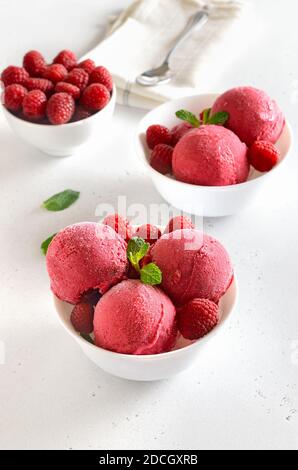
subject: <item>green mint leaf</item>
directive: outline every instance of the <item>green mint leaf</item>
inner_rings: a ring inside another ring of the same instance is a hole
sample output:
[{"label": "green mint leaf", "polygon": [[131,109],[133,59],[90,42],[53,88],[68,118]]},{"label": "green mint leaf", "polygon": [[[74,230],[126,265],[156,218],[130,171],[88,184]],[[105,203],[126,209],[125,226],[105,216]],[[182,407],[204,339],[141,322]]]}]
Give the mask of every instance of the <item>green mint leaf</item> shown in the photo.
[{"label": "green mint leaf", "polygon": [[140,272],[140,279],[144,284],[155,285],[161,284],[162,280],[162,273],[159,267],[154,263],[149,263],[142,268]]},{"label": "green mint leaf", "polygon": [[139,237],[134,237],[129,240],[127,247],[127,256],[129,260],[133,266],[138,272],[140,271],[139,264],[140,260],[146,255],[149,249],[150,245],[149,243],[145,242],[145,240]]},{"label": "green mint leaf", "polygon": [[54,237],[55,237],[56,233],[52,235],[42,242],[41,247],[40,247],[43,254],[46,255],[47,253],[48,248],[50,244]]},{"label": "green mint leaf", "polygon": [[200,122],[198,118],[192,113],[186,110],[180,109],[182,110],[179,110],[175,113],[178,118],[182,120],[186,121],[192,125],[192,126],[197,128],[200,126]]},{"label": "green mint leaf", "polygon": [[61,211],[67,208],[75,202],[78,198],[80,194],[81,193],[70,189],[67,189],[64,191],[56,194],[51,197],[45,201],[43,203],[43,207],[50,211]]},{"label": "green mint leaf", "polygon": [[207,108],[202,111],[203,121],[203,125],[208,124],[209,118],[210,118],[211,108]]},{"label": "green mint leaf", "polygon": [[229,117],[229,114],[226,112],[218,112],[213,115],[214,116],[209,117],[208,122],[208,124],[223,125],[225,124]]},{"label": "green mint leaf", "polygon": [[90,335],[82,333],[80,333],[80,336],[87,341],[92,344],[94,344],[94,342]]}]

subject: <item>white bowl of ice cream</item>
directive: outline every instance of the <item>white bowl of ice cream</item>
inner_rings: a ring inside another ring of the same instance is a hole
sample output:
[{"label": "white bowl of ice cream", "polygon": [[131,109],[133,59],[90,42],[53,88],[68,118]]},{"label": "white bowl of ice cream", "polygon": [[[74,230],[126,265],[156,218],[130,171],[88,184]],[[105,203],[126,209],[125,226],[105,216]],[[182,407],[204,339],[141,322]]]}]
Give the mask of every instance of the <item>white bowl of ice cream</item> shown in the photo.
[{"label": "white bowl of ice cream", "polygon": [[[265,181],[278,173],[280,168],[290,151],[292,143],[292,134],[290,124],[286,121],[281,134],[275,146],[280,150],[280,159],[278,164],[270,171],[266,173],[260,173],[251,167],[247,178],[243,178],[235,184],[226,184],[208,185],[207,181],[201,184],[192,183],[192,172],[190,168],[188,178],[182,175],[182,181],[169,174],[165,175],[155,170],[150,164],[150,158],[151,152],[146,142],[146,131],[150,125],[160,124],[170,129],[182,122],[174,115],[178,110],[185,109],[197,115],[204,109],[212,107],[220,94],[200,94],[167,102],[147,113],[138,126],[135,137],[135,146],[137,154],[144,165],[156,188],[163,198],[173,206],[185,212],[203,216],[216,217],[230,215],[239,212],[252,202]],[[267,135],[270,134],[269,128],[272,122],[266,122]],[[180,159],[182,162],[184,157],[180,155]],[[262,113],[258,112],[259,120]],[[267,136],[264,131],[264,141]],[[187,140],[185,136],[180,140]],[[209,169],[206,165],[206,174]],[[271,107],[271,101],[268,106]]]},{"label": "white bowl of ice cream", "polygon": [[[161,286],[152,286],[135,279],[126,279],[128,265],[125,266],[126,242],[117,235],[113,241],[109,238],[113,230],[100,224],[83,223],[68,227],[59,233],[50,244],[47,256],[47,265],[50,276],[56,311],[62,324],[71,337],[77,341],[84,354],[103,370],[116,376],[132,380],[150,381],[170,377],[184,370],[194,363],[199,353],[224,326],[236,307],[238,292],[237,284],[229,256],[220,243],[211,237],[193,229],[178,230],[162,237],[154,244],[150,253],[152,262],[159,263],[164,275]],[[196,340],[184,339],[177,329],[176,305],[186,305],[191,298],[209,298],[213,305],[218,304],[218,323],[205,335]],[[90,343],[76,331],[71,320],[71,312],[75,303],[79,301],[80,292],[88,291],[92,286],[106,291],[96,305],[93,323],[94,330],[91,336],[95,344]],[[169,258],[172,251],[176,251],[176,258]],[[121,272],[125,279],[121,281]]]}]

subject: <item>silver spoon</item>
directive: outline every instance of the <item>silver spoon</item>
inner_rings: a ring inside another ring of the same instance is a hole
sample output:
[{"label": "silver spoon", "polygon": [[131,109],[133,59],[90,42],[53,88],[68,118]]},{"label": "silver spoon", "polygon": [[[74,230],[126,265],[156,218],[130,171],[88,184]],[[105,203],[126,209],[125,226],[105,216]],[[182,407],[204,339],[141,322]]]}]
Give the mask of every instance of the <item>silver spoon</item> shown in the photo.
[{"label": "silver spoon", "polygon": [[174,74],[169,67],[169,60],[172,54],[176,49],[196,27],[201,27],[208,21],[209,11],[207,6],[201,10],[191,16],[186,26],[177,39],[175,43],[170,50],[164,60],[162,64],[158,67],[144,72],[136,78],[137,83],[143,86],[153,86],[168,83],[173,78]]}]

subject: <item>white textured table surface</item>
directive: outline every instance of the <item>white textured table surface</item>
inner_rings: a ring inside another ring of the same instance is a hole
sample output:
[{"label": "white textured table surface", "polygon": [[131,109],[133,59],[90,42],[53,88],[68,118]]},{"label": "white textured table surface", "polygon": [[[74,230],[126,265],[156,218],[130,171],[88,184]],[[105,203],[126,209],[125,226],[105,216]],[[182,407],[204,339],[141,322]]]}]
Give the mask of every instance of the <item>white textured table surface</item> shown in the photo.
[{"label": "white textured table surface", "polygon": [[[119,380],[103,373],[84,356],[78,347],[59,325],[54,313],[44,262],[39,250],[40,242],[62,226],[81,220],[95,220],[94,209],[99,202],[115,203],[118,195],[127,195],[129,202],[162,202],[135,157],[131,145],[133,131],[143,111],[117,107],[112,131],[105,141],[91,145],[72,158],[59,160],[45,156],[15,139],[1,118],[0,198],[1,218],[0,243],[0,275],[1,283],[0,346],[5,352],[0,369],[0,448],[57,448],[61,449],[140,448],[160,449],[165,448],[298,448],[298,348],[297,281],[298,277],[297,158],[295,152],[275,184],[270,186],[255,206],[238,216],[216,220],[205,220],[205,228],[221,240],[231,253],[239,278],[241,292],[239,306],[226,332],[205,349],[193,368],[174,379],[155,383],[136,383]],[[129,3],[123,0],[104,2],[98,0],[72,1],[34,1],[0,0],[0,68],[11,62],[19,62],[24,50],[39,48],[50,57],[63,47],[73,48],[80,55],[99,41],[108,15]],[[259,22],[251,27],[251,34],[258,30],[261,37],[232,68],[218,74],[218,91],[240,84],[251,84],[266,90],[279,101],[297,133],[298,72],[297,3],[292,0],[254,1],[258,9]],[[67,211],[55,214],[40,210],[40,203],[50,195],[67,187],[81,190],[81,199]]]}]

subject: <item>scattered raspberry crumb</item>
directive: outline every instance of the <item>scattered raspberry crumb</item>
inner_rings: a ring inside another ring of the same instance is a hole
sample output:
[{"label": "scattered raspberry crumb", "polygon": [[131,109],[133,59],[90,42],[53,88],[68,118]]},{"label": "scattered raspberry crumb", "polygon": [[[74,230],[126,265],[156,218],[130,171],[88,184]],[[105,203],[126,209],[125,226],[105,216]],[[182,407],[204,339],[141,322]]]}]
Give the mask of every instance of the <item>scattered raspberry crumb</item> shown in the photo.
[{"label": "scattered raspberry crumb", "polygon": [[31,77],[41,77],[45,71],[47,66],[44,58],[41,53],[35,50],[33,50],[26,53],[23,59],[23,65]]},{"label": "scattered raspberry crumb", "polygon": [[267,172],[271,170],[278,162],[280,158],[280,153],[276,146],[272,143],[267,141],[257,141],[253,143],[248,152],[248,157],[251,165],[257,170],[261,172]]},{"label": "scattered raspberry crumb", "polygon": [[50,64],[46,69],[43,74],[43,78],[47,79],[54,83],[57,83],[63,81],[67,77],[68,73],[67,69],[61,64]]},{"label": "scattered raspberry crumb", "polygon": [[94,69],[90,75],[89,84],[95,83],[99,83],[103,85],[107,88],[109,92],[111,92],[113,88],[113,80],[111,75],[109,71],[103,66],[99,66]]},{"label": "scattered raspberry crumb", "polygon": [[24,85],[29,76],[28,72],[22,67],[10,66],[8,66],[8,67],[4,69],[1,75],[1,79],[5,87],[12,84],[19,84]]},{"label": "scattered raspberry crumb", "polygon": [[27,93],[27,90],[21,85],[17,84],[14,84],[7,86],[4,92],[4,104],[6,108],[10,110],[15,112],[20,110],[22,107],[23,100]]},{"label": "scattered raspberry crumb", "polygon": [[40,90],[33,90],[28,92],[24,98],[23,103],[23,113],[26,118],[33,121],[38,121],[45,117],[46,108],[47,100],[45,93]]},{"label": "scattered raspberry crumb", "polygon": [[185,216],[176,216],[172,218],[171,218],[168,223],[164,231],[165,234],[168,233],[172,232],[176,230],[187,229],[194,229],[195,227],[190,218]]},{"label": "scattered raspberry crumb", "polygon": [[167,175],[165,174],[171,173],[172,169],[172,163],[173,149],[171,146],[164,144],[157,144],[152,151],[151,155],[150,164],[154,169],[162,174]]},{"label": "scattered raspberry crumb", "polygon": [[219,308],[217,304],[207,299],[196,298],[189,302],[185,305],[177,309],[178,329],[184,338],[192,340],[198,339],[204,336],[212,330],[217,324],[219,320]]},{"label": "scattered raspberry crumb", "polygon": [[155,146],[159,144],[164,144],[171,145],[171,142],[172,138],[170,130],[166,127],[161,125],[153,125],[149,126],[146,132],[146,138],[147,144],[150,149],[154,149]]},{"label": "scattered raspberry crumb", "polygon": [[77,332],[85,334],[89,334],[93,331],[93,327],[94,307],[88,303],[80,303],[76,304],[71,313],[70,319],[72,324],[74,328]]},{"label": "scattered raspberry crumb", "polygon": [[80,89],[76,86],[66,82],[58,82],[55,87],[55,92],[62,92],[70,94],[75,100],[79,99],[80,95]]},{"label": "scattered raspberry crumb", "polygon": [[91,111],[98,111],[105,107],[108,103],[110,99],[110,95],[106,87],[101,84],[95,83],[88,86],[84,91],[81,98],[81,104],[86,108]]},{"label": "scattered raspberry crumb", "polygon": [[47,106],[47,111],[46,109],[47,116],[51,124],[65,124],[70,121],[73,115],[75,108],[75,104],[74,100],[70,94],[64,93],[54,93],[49,100]]},{"label": "scattered raspberry crumb", "polygon": [[58,53],[58,55],[54,58],[53,62],[61,64],[69,71],[76,66],[77,60],[76,56],[72,51],[68,50],[62,50],[62,51]]}]

